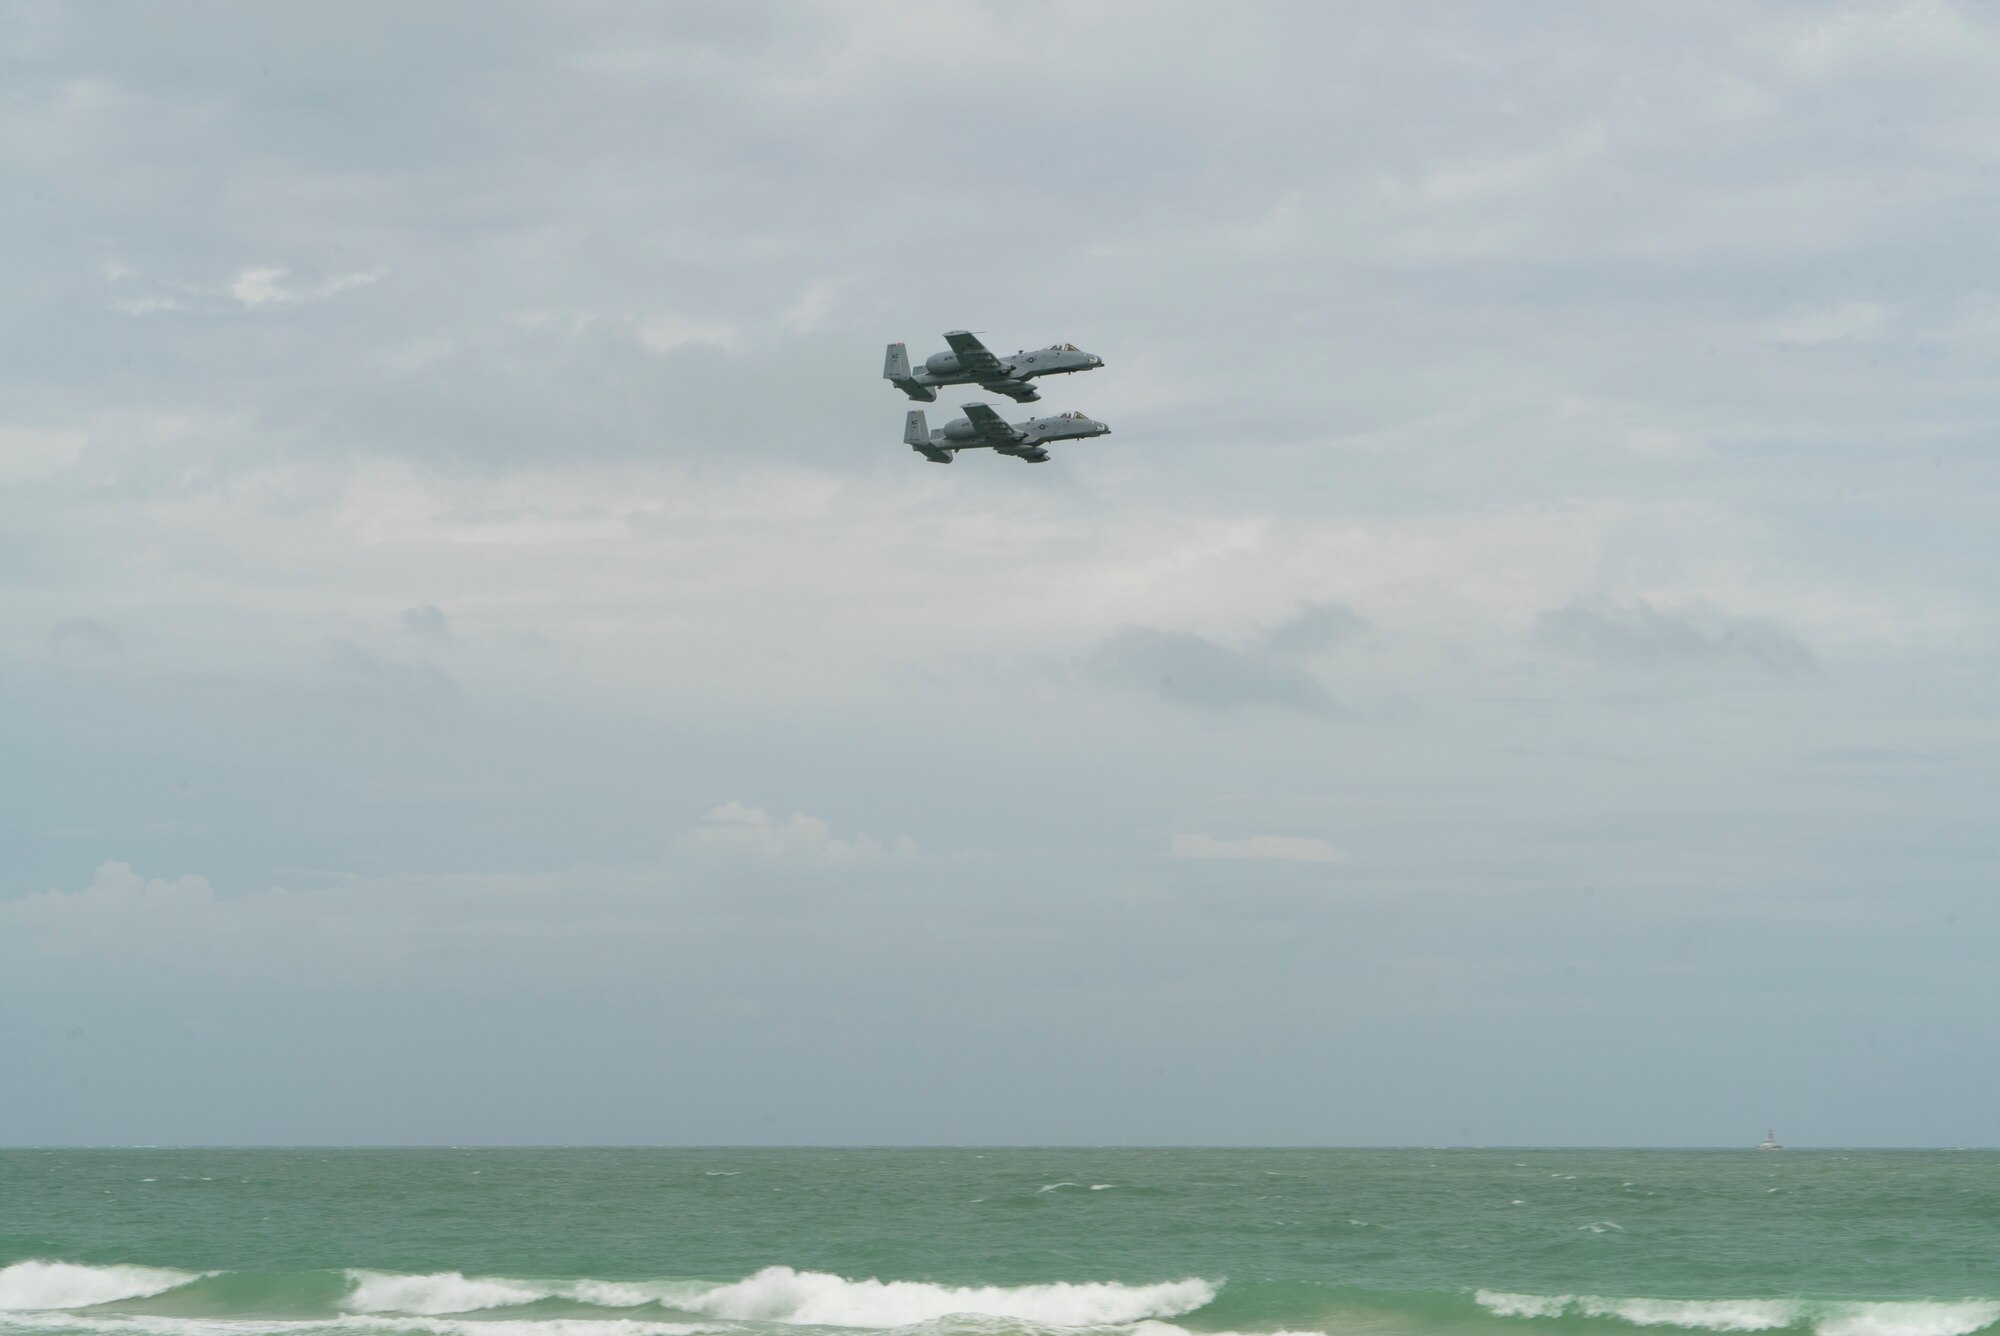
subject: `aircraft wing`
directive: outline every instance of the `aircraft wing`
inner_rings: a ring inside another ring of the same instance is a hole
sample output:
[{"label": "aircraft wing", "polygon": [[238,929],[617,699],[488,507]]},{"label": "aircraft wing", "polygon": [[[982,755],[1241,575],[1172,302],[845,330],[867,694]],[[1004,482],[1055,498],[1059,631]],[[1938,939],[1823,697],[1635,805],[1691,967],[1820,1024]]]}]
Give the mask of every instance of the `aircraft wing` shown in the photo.
[{"label": "aircraft wing", "polygon": [[1011,369],[986,348],[978,338],[968,331],[948,331],[944,337],[964,370],[981,380],[1002,378],[1008,375]]},{"label": "aircraft wing", "polygon": [[1012,446],[1022,439],[1021,434],[1008,424],[989,406],[983,403],[969,403],[961,406],[968,420],[977,432],[980,444],[991,446]]}]

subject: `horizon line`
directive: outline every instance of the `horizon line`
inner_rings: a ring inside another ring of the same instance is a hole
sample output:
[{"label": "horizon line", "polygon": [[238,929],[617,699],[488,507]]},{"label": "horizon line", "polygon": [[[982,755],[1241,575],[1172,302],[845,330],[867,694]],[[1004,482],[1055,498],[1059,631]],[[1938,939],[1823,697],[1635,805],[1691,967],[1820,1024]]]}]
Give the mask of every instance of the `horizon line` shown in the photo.
[{"label": "horizon line", "polygon": [[[1309,1143],[1281,1144],[1201,1143],[993,1143],[965,1142],[857,1143],[827,1142],[718,1143],[577,1142],[137,1142],[131,1143],[34,1143],[0,1144],[0,1151],[288,1151],[541,1151],[545,1150],[768,1151],[1168,1151],[1394,1151],[1425,1152],[1504,1151],[1510,1153],[1600,1151],[1760,1151],[1756,1143],[1435,1144],[1431,1143]],[[1955,1145],[1789,1144],[1775,1150],[1900,1152],[2000,1150],[2000,1145]]]}]

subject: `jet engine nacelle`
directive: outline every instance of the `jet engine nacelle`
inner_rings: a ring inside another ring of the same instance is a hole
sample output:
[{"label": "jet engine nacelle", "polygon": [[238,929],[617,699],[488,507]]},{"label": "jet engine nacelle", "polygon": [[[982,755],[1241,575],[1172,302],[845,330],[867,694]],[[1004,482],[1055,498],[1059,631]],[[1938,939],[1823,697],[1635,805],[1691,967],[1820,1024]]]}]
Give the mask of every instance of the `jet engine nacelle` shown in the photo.
[{"label": "jet engine nacelle", "polygon": [[945,435],[948,439],[956,441],[968,441],[976,438],[977,433],[976,429],[968,419],[956,419],[947,424],[943,429]]},{"label": "jet engine nacelle", "polygon": [[962,368],[957,356],[950,352],[940,352],[930,356],[925,363],[926,372],[934,376],[946,376],[958,374]]}]

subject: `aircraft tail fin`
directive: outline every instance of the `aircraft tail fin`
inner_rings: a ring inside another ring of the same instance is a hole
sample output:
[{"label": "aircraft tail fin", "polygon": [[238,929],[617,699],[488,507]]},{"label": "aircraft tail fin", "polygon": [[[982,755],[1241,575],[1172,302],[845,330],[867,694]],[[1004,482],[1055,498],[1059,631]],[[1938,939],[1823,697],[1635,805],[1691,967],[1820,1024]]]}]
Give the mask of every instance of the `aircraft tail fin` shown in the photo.
[{"label": "aircraft tail fin", "polygon": [[900,342],[887,345],[883,375],[912,399],[927,402],[933,402],[937,399],[935,390],[921,384],[913,378],[906,346]]},{"label": "aircraft tail fin", "polygon": [[907,413],[904,442],[933,462],[951,463],[954,457],[950,450],[938,447],[932,443],[926,415],[923,410],[912,410]]}]

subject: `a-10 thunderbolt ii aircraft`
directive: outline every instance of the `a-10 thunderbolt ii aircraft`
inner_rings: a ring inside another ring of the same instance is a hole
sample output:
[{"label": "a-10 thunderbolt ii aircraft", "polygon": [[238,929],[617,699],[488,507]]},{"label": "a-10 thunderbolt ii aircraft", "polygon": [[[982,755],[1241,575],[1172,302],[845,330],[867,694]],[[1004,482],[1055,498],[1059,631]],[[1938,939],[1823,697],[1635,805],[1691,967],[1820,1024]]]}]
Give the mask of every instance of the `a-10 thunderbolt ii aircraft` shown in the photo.
[{"label": "a-10 thunderbolt ii aircraft", "polygon": [[1102,360],[1067,343],[1040,349],[1019,351],[1003,359],[990,352],[970,331],[956,330],[944,334],[951,351],[931,355],[920,368],[913,372],[904,343],[888,344],[883,375],[913,400],[935,402],[937,386],[977,383],[986,391],[1003,394],[1025,403],[1039,400],[1039,393],[1027,382],[1036,377],[1090,370],[1102,366]]},{"label": "a-10 thunderbolt ii aircraft", "polygon": [[966,416],[952,421],[936,433],[929,430],[924,410],[911,410],[907,415],[904,441],[933,462],[950,463],[959,450],[987,448],[1031,462],[1044,462],[1050,457],[1042,445],[1050,440],[1102,436],[1112,431],[1107,425],[1077,412],[1036,418],[1010,426],[990,406],[979,402],[962,405]]}]

